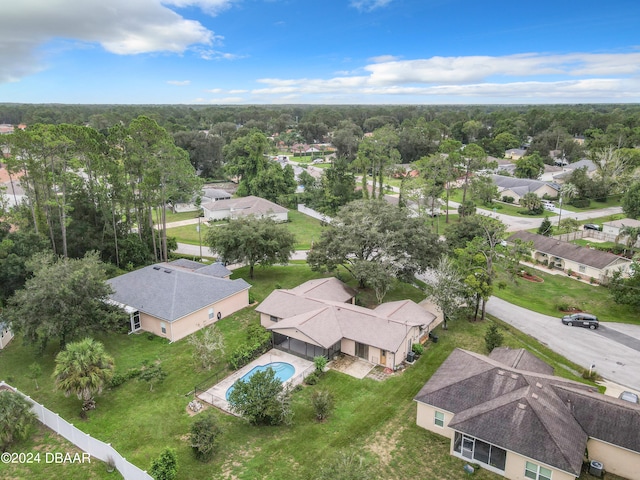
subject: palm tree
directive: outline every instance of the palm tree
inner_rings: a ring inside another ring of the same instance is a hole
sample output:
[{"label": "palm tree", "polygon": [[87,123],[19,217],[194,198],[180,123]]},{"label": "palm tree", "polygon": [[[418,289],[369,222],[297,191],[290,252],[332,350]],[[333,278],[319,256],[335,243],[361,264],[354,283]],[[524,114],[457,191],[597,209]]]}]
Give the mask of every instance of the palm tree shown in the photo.
[{"label": "palm tree", "polygon": [[95,408],[94,395],[102,393],[103,386],[113,378],[114,361],[112,357],[106,353],[103,344],[90,338],[87,338],[81,341],[68,344],[66,348],[57,355],[55,360],[56,366],[53,375],[57,389],[64,391],[66,397],[73,393],[83,401],[83,411]]},{"label": "palm tree", "polygon": [[619,243],[619,239],[626,236],[626,247],[624,251],[625,257],[626,255],[627,249],[632,250],[640,236],[640,227],[623,226],[620,230],[618,235],[616,238],[616,243]]},{"label": "palm tree", "polygon": [[560,210],[558,224],[559,227],[562,213],[562,209],[563,199],[567,204],[572,199],[578,195],[579,191],[576,185],[571,183],[567,183],[561,186],[560,192],[560,196],[559,205]]}]

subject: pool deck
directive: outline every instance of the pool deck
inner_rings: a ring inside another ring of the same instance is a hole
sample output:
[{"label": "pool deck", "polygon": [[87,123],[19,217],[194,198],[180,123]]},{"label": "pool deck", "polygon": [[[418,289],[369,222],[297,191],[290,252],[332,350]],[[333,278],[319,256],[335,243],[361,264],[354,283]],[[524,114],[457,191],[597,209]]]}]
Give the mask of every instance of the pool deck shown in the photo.
[{"label": "pool deck", "polygon": [[219,408],[224,411],[233,414],[226,398],[226,392],[235,382],[251,370],[256,367],[276,362],[283,362],[291,364],[295,370],[293,376],[284,383],[294,386],[301,383],[306,375],[312,372],[315,368],[314,363],[304,359],[276,349],[272,349],[247,365],[238,370],[207,390],[196,395],[200,400]]}]

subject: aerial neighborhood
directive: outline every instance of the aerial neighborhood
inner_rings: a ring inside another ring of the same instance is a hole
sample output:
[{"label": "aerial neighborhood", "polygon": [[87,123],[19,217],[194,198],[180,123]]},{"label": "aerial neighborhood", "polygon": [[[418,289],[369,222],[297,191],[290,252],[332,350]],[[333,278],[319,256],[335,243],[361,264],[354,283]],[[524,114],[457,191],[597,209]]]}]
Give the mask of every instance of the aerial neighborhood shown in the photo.
[{"label": "aerial neighborhood", "polygon": [[[397,478],[549,480],[640,479],[640,126],[638,105],[510,106],[235,106],[56,106],[61,115],[48,120],[48,106],[0,104],[0,437],[2,478],[128,478],[393,479]],[[57,452],[67,461],[63,467],[44,460]]]}]

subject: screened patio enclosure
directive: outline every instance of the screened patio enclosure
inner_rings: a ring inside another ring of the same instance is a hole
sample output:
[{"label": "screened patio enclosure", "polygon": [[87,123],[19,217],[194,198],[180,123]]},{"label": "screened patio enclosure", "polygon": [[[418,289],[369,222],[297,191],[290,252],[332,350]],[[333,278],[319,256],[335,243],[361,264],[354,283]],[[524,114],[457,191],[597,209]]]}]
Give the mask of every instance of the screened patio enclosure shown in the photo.
[{"label": "screened patio enclosure", "polygon": [[313,360],[314,357],[323,356],[330,360],[341,351],[340,341],[328,348],[329,349],[297,339],[274,332],[273,332],[273,344],[275,348],[306,359]]}]

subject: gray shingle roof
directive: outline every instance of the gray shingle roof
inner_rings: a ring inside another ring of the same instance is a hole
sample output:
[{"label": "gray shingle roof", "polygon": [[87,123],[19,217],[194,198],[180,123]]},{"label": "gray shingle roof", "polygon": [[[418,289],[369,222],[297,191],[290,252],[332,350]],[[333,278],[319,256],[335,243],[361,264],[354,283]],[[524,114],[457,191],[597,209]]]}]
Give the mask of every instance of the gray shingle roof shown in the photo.
[{"label": "gray shingle roof", "polygon": [[216,262],[207,265],[199,262],[186,259],[178,259],[168,263],[168,265],[183,268],[200,274],[223,278],[230,276],[233,273],[225,267],[222,263]]},{"label": "gray shingle roof", "polygon": [[268,200],[254,196],[248,196],[224,200],[220,200],[203,204],[203,207],[210,211],[230,210],[235,215],[254,215],[258,216],[273,213],[283,213],[288,212],[288,209]]},{"label": "gray shingle roof", "polygon": [[292,289],[291,292],[309,297],[340,302],[346,302],[355,296],[357,292],[350,287],[334,277],[326,277],[328,278],[317,279],[308,281]]},{"label": "gray shingle roof", "polygon": [[533,242],[535,250],[543,253],[579,263],[585,265],[600,269],[607,267],[617,261],[623,260],[628,260],[611,253],[579,246],[574,244],[558,240],[554,238],[523,231],[518,231],[508,238],[510,240],[519,239],[525,242]]},{"label": "gray shingle roof", "polygon": [[208,306],[238,292],[250,288],[250,284],[242,279],[233,280],[225,279],[190,271],[164,264],[158,264],[140,269],[106,281],[112,286],[114,293],[110,295],[110,299],[121,304],[126,305],[158,318],[171,322]]},{"label": "gray shingle roof", "polygon": [[549,375],[553,375],[555,369],[523,348],[517,349],[512,349],[508,347],[498,347],[493,349],[488,357],[508,366],[516,369],[545,374]]},{"label": "gray shingle roof", "polygon": [[449,426],[454,429],[579,476],[587,440],[587,434],[562,397],[555,392],[557,386],[577,392],[591,392],[596,395],[596,390],[589,386],[543,373],[530,372],[510,367],[494,359],[456,348],[415,397],[416,401],[431,405],[454,414]]},{"label": "gray shingle roof", "polygon": [[560,188],[555,184],[532,179],[525,179],[493,174],[491,177],[495,185],[496,185],[501,189],[509,189],[519,194],[523,191],[522,195],[529,192],[533,192],[546,185],[547,185],[557,190]]}]

